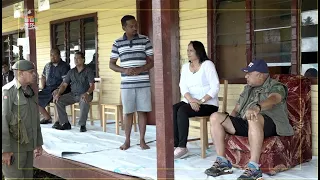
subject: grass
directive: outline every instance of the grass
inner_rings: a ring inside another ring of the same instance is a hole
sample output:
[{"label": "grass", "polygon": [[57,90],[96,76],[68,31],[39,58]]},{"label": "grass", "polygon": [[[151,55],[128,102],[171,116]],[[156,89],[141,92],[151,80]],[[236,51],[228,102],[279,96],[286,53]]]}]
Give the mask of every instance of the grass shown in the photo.
[{"label": "grass", "polygon": [[[61,178],[46,172],[39,169],[34,168],[34,179],[41,180],[65,180]],[[4,178],[2,175],[2,180],[4,180]]]}]

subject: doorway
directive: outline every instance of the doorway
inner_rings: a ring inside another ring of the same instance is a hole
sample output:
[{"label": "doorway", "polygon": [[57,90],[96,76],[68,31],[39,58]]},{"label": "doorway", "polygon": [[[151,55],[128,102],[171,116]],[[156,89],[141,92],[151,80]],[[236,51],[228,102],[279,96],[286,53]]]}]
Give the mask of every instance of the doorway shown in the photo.
[{"label": "doorway", "polygon": [[[171,1],[173,9],[176,9],[171,11],[172,14],[171,19],[171,39],[168,39],[171,46],[171,55],[172,81],[172,96],[167,98],[172,98],[173,105],[174,104],[180,101],[180,90],[179,86],[180,70],[180,56],[179,51],[180,53],[179,32],[179,1]],[[153,42],[153,35],[152,12],[152,0],[136,0],[137,17],[139,32],[140,34],[148,36],[154,47],[155,42]],[[152,112],[148,113],[147,122],[148,125],[156,125],[155,104],[155,97],[154,70],[156,67],[150,70],[151,93],[152,97]]]},{"label": "doorway", "polygon": [[[138,0],[136,1],[137,11],[137,17],[139,33],[146,36],[150,39],[151,43],[154,44],[153,40],[153,36],[152,17],[152,0]],[[154,99],[155,101],[154,93],[155,89],[154,82],[154,68],[152,68],[149,73],[150,73],[150,77],[152,102],[152,111],[148,113],[147,118],[147,124],[150,125],[154,125],[156,124],[155,115],[155,104]]]}]

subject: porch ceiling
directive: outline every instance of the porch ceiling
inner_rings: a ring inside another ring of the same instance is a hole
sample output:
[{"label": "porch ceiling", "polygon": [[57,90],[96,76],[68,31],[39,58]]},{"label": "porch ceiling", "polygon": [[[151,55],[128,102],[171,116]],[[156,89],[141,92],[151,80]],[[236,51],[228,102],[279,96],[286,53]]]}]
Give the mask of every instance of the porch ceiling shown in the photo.
[{"label": "porch ceiling", "polygon": [[6,7],[18,2],[23,1],[21,0],[2,0],[2,8]]},{"label": "porch ceiling", "polygon": [[9,5],[11,6],[3,7],[2,10],[2,19],[6,18],[10,16],[13,16],[13,5]]},{"label": "porch ceiling", "polygon": [[[24,0],[2,0],[2,18],[4,18],[8,17],[13,16],[13,4],[15,4],[15,3],[23,1]],[[63,1],[66,1],[64,0],[48,0],[50,1],[50,5]],[[38,9],[38,0],[34,0],[34,5],[35,9]]]}]

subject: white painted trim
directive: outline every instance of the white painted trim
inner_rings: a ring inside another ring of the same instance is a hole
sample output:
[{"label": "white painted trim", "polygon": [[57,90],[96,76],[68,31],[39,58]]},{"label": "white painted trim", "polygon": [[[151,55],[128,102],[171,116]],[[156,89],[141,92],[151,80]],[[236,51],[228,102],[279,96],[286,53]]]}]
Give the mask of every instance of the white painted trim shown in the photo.
[{"label": "white painted trim", "polygon": [[291,28],[291,26],[286,26],[282,27],[271,28],[263,29],[258,29],[254,30],[254,32],[267,31],[281,29]]},{"label": "white painted trim", "polygon": [[291,63],[289,62],[287,63],[267,63],[268,67],[272,67],[281,66],[291,66]]}]

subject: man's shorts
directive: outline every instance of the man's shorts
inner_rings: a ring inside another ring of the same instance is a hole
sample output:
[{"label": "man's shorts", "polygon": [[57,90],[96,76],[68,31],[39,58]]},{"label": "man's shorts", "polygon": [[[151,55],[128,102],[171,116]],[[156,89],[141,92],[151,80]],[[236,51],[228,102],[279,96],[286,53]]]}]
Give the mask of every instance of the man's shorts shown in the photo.
[{"label": "man's shorts", "polygon": [[150,87],[147,87],[143,88],[139,88],[125,89],[121,89],[121,96],[123,108],[123,114],[129,114],[135,112],[148,112],[152,111],[151,98],[151,91]]},{"label": "man's shorts", "polygon": [[[235,131],[235,135],[239,136],[243,136],[248,137],[248,121],[243,119],[239,117],[235,117],[229,116],[234,127],[236,132]],[[262,114],[262,115],[264,118],[264,137],[266,138],[272,136],[278,136],[276,130],[276,126],[273,121],[269,116]]]}]

